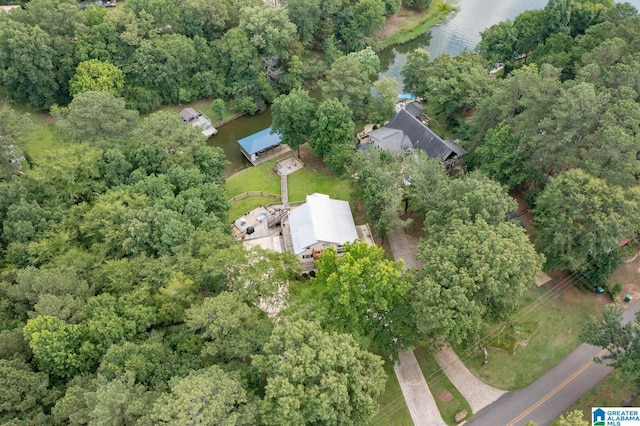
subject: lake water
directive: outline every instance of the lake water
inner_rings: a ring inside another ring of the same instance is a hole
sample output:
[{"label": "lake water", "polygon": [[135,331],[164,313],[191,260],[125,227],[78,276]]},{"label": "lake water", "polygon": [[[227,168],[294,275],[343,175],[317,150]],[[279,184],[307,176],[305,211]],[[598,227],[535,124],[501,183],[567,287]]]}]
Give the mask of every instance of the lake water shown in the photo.
[{"label": "lake water", "polygon": [[228,176],[241,170],[251,165],[241,152],[237,141],[266,128],[270,127],[271,123],[271,114],[270,109],[268,109],[259,114],[252,116],[243,116],[219,128],[217,134],[208,140],[208,145],[221,147],[224,151],[230,164],[225,170],[225,174]]},{"label": "lake water", "polygon": [[[423,48],[429,52],[431,59],[444,53],[456,55],[466,50],[472,51],[480,40],[480,33],[488,27],[506,19],[513,19],[525,10],[539,9],[545,6],[547,0],[456,0],[455,4],[459,11],[446,22],[433,28],[425,34],[410,42],[381,51],[379,55],[381,63],[381,72],[379,77],[395,77],[398,81],[397,92],[402,92],[401,68],[406,64],[406,54],[417,48]],[[227,169],[227,175],[240,170],[250,165],[242,155],[236,141],[270,126],[271,122],[271,115],[269,110],[260,114],[253,116],[246,116],[236,120],[220,128],[218,134],[209,140],[210,145],[222,147],[226,154],[231,164]],[[628,2],[640,10],[640,0],[632,0]]]}]

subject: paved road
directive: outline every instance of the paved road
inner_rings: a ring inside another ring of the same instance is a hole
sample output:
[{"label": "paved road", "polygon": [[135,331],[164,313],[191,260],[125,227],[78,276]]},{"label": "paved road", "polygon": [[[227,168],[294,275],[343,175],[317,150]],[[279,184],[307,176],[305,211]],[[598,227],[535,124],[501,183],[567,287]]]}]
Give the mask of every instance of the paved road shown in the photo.
[{"label": "paved road", "polygon": [[448,345],[443,348],[435,355],[435,359],[451,382],[468,402],[473,413],[477,413],[497,400],[504,395],[506,391],[490,386],[482,382],[471,373],[453,350]]},{"label": "paved road", "polygon": [[[593,363],[593,358],[605,354],[603,350],[586,344],[582,344],[542,377],[528,387],[513,393],[506,394],[492,404],[482,410],[465,423],[466,426],[504,425],[508,426],[523,425],[531,419],[540,425],[548,425],[565,411],[582,396],[612,372],[611,368],[605,365]],[[632,321],[635,317],[635,313],[640,311],[640,303],[636,303],[624,312],[624,322]]]}]

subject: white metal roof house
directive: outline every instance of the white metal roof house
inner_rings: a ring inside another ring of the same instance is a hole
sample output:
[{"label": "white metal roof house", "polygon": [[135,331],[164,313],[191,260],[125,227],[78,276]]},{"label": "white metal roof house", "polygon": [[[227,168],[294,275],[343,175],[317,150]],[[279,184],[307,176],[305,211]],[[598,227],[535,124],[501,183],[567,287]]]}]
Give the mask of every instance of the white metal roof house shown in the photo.
[{"label": "white metal roof house", "polygon": [[358,234],[349,205],[347,201],[331,199],[328,195],[317,193],[306,196],[306,203],[290,212],[288,224],[294,253],[300,261],[311,260],[326,248],[332,247],[340,252],[344,244],[358,239]]}]

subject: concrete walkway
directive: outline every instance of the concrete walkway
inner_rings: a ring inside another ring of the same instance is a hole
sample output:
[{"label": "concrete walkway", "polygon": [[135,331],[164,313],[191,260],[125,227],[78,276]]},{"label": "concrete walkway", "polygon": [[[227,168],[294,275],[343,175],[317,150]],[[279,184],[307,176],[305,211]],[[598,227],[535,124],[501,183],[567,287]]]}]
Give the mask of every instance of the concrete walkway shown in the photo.
[{"label": "concrete walkway", "polygon": [[394,368],[409,411],[415,426],[447,426],[442,418],[436,404],[413,352],[411,351],[405,351],[399,355],[399,363]]},{"label": "concrete walkway", "polygon": [[286,174],[285,175],[281,175],[281,202],[285,210],[289,210],[288,191],[288,178]]},{"label": "concrete walkway", "polygon": [[[398,355],[400,363],[393,367],[398,380],[414,424],[418,426],[442,426],[447,425],[442,418],[413,352],[406,351]],[[395,260],[404,260],[406,267],[412,269],[417,267],[415,255],[410,249],[406,235],[402,229],[397,228],[388,235],[388,241]]]},{"label": "concrete walkway", "polygon": [[468,402],[474,414],[499,399],[506,391],[487,385],[482,382],[469,371],[456,354],[448,345],[435,355],[436,360],[451,382]]}]

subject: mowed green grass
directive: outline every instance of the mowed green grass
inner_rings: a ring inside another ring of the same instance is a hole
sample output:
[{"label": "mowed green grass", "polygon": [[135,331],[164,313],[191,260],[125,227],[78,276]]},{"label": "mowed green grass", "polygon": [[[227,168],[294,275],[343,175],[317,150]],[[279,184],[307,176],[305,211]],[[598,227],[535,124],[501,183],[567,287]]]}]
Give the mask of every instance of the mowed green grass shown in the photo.
[{"label": "mowed green grass", "polygon": [[[418,347],[414,351],[418,363],[440,412],[442,418],[447,424],[452,426],[457,424],[455,421],[455,415],[463,410],[467,410],[467,419],[473,414],[470,406],[466,400],[457,389],[450,381],[444,372],[437,363],[432,353],[428,350],[424,348]],[[445,401],[440,398],[442,394],[451,393],[451,400]]]},{"label": "mowed green grass", "polygon": [[[538,321],[539,327],[526,344],[517,348],[514,356],[503,351],[489,348],[489,364],[483,366],[484,353],[477,347],[466,351],[458,349],[457,353],[469,369],[479,378],[487,384],[506,390],[513,391],[525,387],[540,377],[559,362],[581,343],[579,336],[583,324],[589,316],[598,314],[604,304],[609,303],[608,297],[570,287],[567,291],[554,298],[553,291],[559,284],[555,283],[549,287],[528,289],[521,301],[521,308],[506,322],[521,321]],[[504,322],[487,329],[487,335],[495,334],[503,326]]]},{"label": "mowed green grass", "polygon": [[389,362],[385,362],[384,369],[388,376],[384,392],[378,399],[379,407],[379,413],[370,421],[370,426],[413,426],[412,420],[394,370],[393,365]]},{"label": "mowed green grass", "polygon": [[[179,105],[169,105],[161,106],[158,110],[163,110],[179,114],[184,109],[190,107],[199,110],[207,116],[208,116],[214,126],[232,116],[236,113],[230,109],[228,101],[225,104],[225,110],[222,119],[218,119],[211,106],[212,104],[212,100],[206,99],[199,99],[199,100],[192,102]],[[152,113],[148,113],[146,114],[142,114],[141,117],[145,117]]]},{"label": "mowed green grass", "polygon": [[69,144],[62,137],[56,126],[56,118],[46,113],[36,112],[31,111],[24,106],[18,105],[12,105],[12,108],[20,112],[28,112],[31,118],[32,126],[24,135],[25,149],[28,154],[36,164],[38,159],[42,158],[46,153]]},{"label": "mowed green grass", "polygon": [[[350,200],[351,188],[347,179],[338,178],[321,167],[306,167],[289,175],[288,180],[289,201],[293,203],[305,201],[307,195],[312,194],[316,192],[326,194],[335,199]],[[276,158],[258,166],[252,167],[230,177],[226,181],[227,196],[230,199],[237,195],[252,191],[260,191],[275,194],[281,194],[281,179],[275,170]],[[231,203],[228,215],[229,220],[234,220],[253,209],[271,203],[278,203],[280,201],[265,197],[253,196]]]}]

